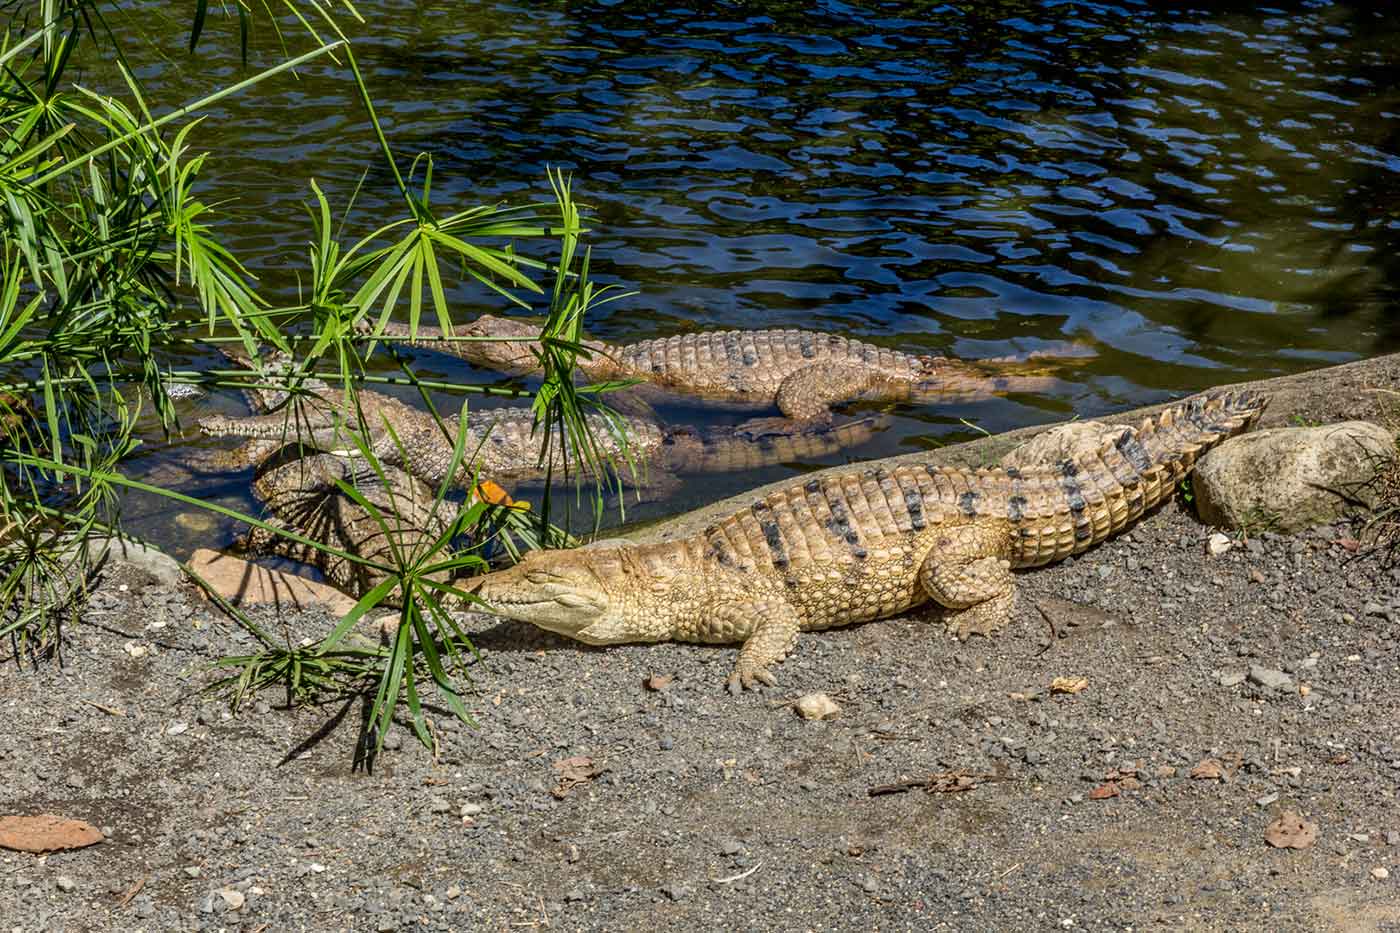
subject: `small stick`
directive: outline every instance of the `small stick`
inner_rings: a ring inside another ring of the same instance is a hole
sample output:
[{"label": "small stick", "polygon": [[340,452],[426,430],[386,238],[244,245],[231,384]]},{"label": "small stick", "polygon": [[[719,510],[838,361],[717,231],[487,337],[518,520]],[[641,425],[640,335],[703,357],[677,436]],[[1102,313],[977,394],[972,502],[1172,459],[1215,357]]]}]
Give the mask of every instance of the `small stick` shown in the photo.
[{"label": "small stick", "polygon": [[116,909],[120,910],[126,907],[143,888],[150,875],[148,874],[139,879],[125,892],[116,905]]},{"label": "small stick", "polygon": [[748,877],[761,868],[763,863],[759,862],[749,869],[739,874],[723,878],[710,878],[711,882],[717,884],[726,884],[738,881]]},{"label": "small stick", "polygon": [[121,709],[115,707],[104,705],[88,699],[83,699],[80,701],[93,707],[106,714],[114,716],[125,716],[125,712]]}]

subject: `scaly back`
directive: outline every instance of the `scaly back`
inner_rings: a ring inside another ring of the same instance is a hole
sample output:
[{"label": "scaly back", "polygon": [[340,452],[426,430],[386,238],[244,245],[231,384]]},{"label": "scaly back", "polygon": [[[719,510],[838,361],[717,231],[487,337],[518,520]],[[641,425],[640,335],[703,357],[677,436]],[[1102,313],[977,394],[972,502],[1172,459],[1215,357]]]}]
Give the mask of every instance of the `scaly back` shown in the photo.
[{"label": "scaly back", "polygon": [[884,559],[934,535],[940,526],[978,522],[1000,523],[1008,532],[1012,565],[1024,567],[1045,564],[1084,550],[1123,529],[1146,510],[1164,501],[1204,451],[1254,424],[1267,401],[1253,392],[1224,392],[1175,406],[1124,431],[1102,447],[1052,466],[1022,470],[949,468],[915,462],[892,469],[878,468],[790,486],[707,528],[697,542],[708,559],[741,572],[764,569],[800,575],[806,570]]}]

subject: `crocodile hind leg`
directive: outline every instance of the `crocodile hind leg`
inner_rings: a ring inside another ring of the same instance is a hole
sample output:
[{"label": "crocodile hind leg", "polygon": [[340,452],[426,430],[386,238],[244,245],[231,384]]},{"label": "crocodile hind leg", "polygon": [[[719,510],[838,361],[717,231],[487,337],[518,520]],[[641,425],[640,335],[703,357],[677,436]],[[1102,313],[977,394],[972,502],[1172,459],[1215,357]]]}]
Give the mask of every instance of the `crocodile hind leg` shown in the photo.
[{"label": "crocodile hind leg", "polygon": [[756,418],[744,422],[736,428],[736,433],[753,438],[769,435],[792,434],[824,429],[830,426],[832,419],[831,405],[859,396],[876,385],[880,377],[867,366],[844,363],[824,363],[805,367],[790,374],[779,385],[775,403],[784,416]]},{"label": "crocodile hind leg", "polygon": [[747,602],[734,609],[717,613],[711,622],[716,637],[722,637],[729,632],[739,630],[748,623],[753,624],[753,629],[741,647],[733,671],[725,682],[730,692],[737,695],[741,690],[758,689],[760,685],[773,686],[777,683],[767,669],[783,660],[795,645],[800,629],[800,618],[791,605],[779,598]]},{"label": "crocodile hind leg", "polygon": [[965,641],[971,634],[992,635],[1010,621],[1015,599],[1014,581],[1006,555],[1008,548],[1004,532],[970,524],[951,528],[941,537],[920,567],[919,582],[932,600],[949,611],[945,618],[949,631]]}]

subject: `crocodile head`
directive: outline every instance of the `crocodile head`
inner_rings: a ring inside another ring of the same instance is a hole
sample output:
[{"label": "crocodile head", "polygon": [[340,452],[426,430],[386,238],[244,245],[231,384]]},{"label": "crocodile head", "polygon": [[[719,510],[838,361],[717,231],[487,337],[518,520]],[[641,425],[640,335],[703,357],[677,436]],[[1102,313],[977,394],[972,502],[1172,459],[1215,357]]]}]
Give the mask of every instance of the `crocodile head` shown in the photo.
[{"label": "crocodile head", "polygon": [[461,345],[464,355],[476,365],[506,369],[532,369],[537,363],[535,352],[539,346],[540,325],[521,320],[484,314],[457,330],[458,336],[495,339],[475,341]]},{"label": "crocodile head", "polygon": [[649,613],[640,603],[666,587],[636,556],[638,549],[629,542],[607,541],[572,550],[531,551],[514,567],[485,576],[475,592],[497,613],[592,645],[650,640],[637,623]]}]

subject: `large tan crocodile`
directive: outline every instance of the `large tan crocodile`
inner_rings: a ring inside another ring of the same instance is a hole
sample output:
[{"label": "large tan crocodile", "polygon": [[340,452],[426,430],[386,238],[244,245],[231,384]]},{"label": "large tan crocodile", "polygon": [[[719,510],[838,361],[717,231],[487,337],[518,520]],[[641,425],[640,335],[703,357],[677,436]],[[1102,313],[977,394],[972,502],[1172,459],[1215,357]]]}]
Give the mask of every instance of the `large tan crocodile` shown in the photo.
[{"label": "large tan crocodile", "polygon": [[[778,407],[782,418],[755,418],[739,427],[746,435],[785,434],[830,423],[831,405],[858,397],[952,403],[1014,393],[1044,393],[1056,385],[1055,378],[1026,371],[1026,359],[1003,358],[974,361],[905,353],[836,335],[802,330],[704,331],[618,346],[588,339],[576,367],[593,381],[635,379],[664,392],[693,396],[726,407],[744,410]],[[540,325],[486,314],[452,332],[421,325],[413,332],[407,325],[389,321],[365,330],[404,345],[434,349],[461,357],[475,364],[518,375],[537,371]]]},{"label": "large tan crocodile", "polygon": [[603,542],[579,550],[530,552],[517,566],[483,577],[476,592],[496,613],[592,644],[665,641],[743,643],[728,684],[733,691],[773,683],[769,668],[790,653],[799,633],[888,617],[930,601],[947,610],[947,625],[958,637],[994,633],[1009,621],[1015,598],[1013,569],[1037,567],[1081,552],[1119,532],[1165,498],[1205,450],[1255,424],[1267,400],[1250,392],[1224,392],[1169,408],[1092,451],[1045,468],[964,470],[911,463],[792,484],[690,537],[656,543]]}]

